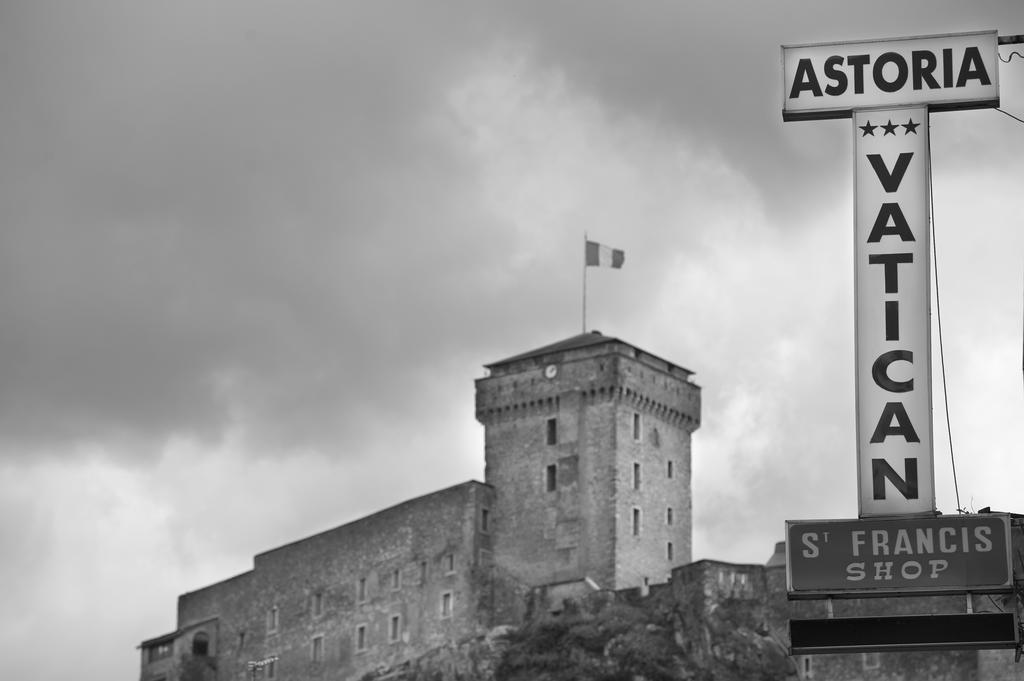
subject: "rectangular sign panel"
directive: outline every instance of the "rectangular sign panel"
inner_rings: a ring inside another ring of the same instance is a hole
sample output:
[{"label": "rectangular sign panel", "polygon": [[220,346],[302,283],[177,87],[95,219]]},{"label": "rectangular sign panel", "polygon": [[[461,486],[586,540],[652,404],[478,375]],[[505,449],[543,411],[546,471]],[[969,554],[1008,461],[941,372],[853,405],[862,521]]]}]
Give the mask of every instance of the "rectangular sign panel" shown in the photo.
[{"label": "rectangular sign panel", "polygon": [[859,517],[935,513],[932,436],[930,336],[930,264],[928,208],[928,112],[924,106],[898,109],[857,111],[854,116],[855,325],[857,434]]},{"label": "rectangular sign panel", "polygon": [[845,520],[787,521],[787,586],[790,599],[833,597],[852,597],[957,593],[996,593],[1012,591],[1010,527],[1009,516],[1002,514],[958,515],[920,518]]},{"label": "rectangular sign panel", "polygon": [[996,31],[980,32],[883,40],[790,46],[782,46],[783,74],[783,120],[846,118],[854,109],[908,105],[928,105],[931,111],[999,106],[998,67],[998,35]]},{"label": "rectangular sign panel", "polygon": [[937,649],[995,649],[1016,648],[1018,641],[1018,629],[1014,613],[987,613],[981,614],[893,616],[800,620],[790,620],[791,654],[827,654],[836,653],[914,651]]}]

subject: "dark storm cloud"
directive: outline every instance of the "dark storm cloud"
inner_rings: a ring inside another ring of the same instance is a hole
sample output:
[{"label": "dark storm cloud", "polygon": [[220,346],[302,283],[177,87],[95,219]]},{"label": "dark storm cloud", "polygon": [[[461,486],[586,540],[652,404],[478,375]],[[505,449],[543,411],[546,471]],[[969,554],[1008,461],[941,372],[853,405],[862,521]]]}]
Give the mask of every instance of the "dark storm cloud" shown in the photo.
[{"label": "dark storm cloud", "polygon": [[461,189],[466,169],[438,141],[438,95],[457,74],[452,61],[472,43],[454,8],[450,15],[391,6],[285,5],[279,3],[42,5],[28,3],[5,10],[3,71],[4,167],[0,277],[3,361],[0,370],[0,429],[8,441],[162,437],[173,432],[214,438],[235,419],[278,421],[287,432],[292,411],[302,429],[344,418],[342,404],[353,392],[400,396],[397,374],[437,348],[442,335],[426,331],[473,285],[454,274],[452,263],[487,239],[488,223]]},{"label": "dark storm cloud", "polygon": [[[447,366],[474,366],[576,330],[552,299],[552,287],[575,291],[576,267],[557,274],[566,231],[537,242],[483,204],[477,160],[466,156],[447,98],[480,57],[502,41],[530,53],[535,70],[565,74],[571,95],[588,98],[611,130],[635,123],[694,140],[738,168],[771,211],[796,206],[837,180],[818,163],[794,163],[795,153],[824,154],[844,173],[841,135],[824,135],[822,149],[798,149],[779,131],[778,43],[877,36],[879,12],[886,12],[893,34],[975,28],[968,9],[949,4],[943,21],[885,5],[826,11],[795,2],[750,8],[728,3],[507,3],[500,7],[453,3],[428,7],[406,3],[174,2],[6,3],[0,13],[0,153],[0,440],[23,451],[55,442],[124,440],[139,452],[173,434],[215,439],[237,424],[272,443],[324,445],[337,435],[367,432],[350,426],[397,412],[414,419]],[[654,288],[671,252],[658,240],[673,221],[650,220],[645,236],[620,237],[633,221],[626,215],[623,231],[608,235],[646,267],[633,284]],[[616,292],[619,309],[629,309],[626,293]],[[530,255],[525,264],[510,265],[516,253]],[[573,241],[587,223],[571,224]]]},{"label": "dark storm cloud", "polygon": [[[511,22],[527,27],[542,62],[566,70],[576,86],[593,93],[612,110],[647,116],[668,126],[686,129],[719,148],[731,163],[756,180],[760,196],[775,217],[797,217],[832,200],[826,190],[834,177],[848,171],[847,120],[783,124],[780,45],[996,29],[1013,34],[1019,21],[1019,6],[1012,2],[986,3],[985,10],[951,1],[927,3],[811,3],[794,0],[766,3],[711,0],[680,2],[661,0],[639,3],[599,2],[577,3],[524,2],[508,3],[502,7]],[[806,137],[827,129],[811,151],[794,142],[785,126],[803,128],[799,133]],[[818,157],[812,164],[801,158],[808,152]]]}]

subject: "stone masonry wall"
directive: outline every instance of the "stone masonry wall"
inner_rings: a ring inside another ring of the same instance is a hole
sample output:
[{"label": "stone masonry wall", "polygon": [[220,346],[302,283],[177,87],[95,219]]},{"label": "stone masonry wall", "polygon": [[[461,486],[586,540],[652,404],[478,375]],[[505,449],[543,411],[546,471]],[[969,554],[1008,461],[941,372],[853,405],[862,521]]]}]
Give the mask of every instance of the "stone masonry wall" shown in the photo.
[{"label": "stone masonry wall", "polygon": [[[347,679],[365,670],[393,665],[438,646],[485,630],[490,594],[492,488],[474,481],[415,499],[354,522],[255,556],[255,570],[179,598],[179,630],[187,630],[203,620],[218,619],[220,641],[211,651],[220,679],[248,679],[247,662],[278,655],[275,672],[284,678]],[[483,527],[483,509],[488,509],[488,528]]]},{"label": "stone masonry wall", "polygon": [[[659,370],[632,359],[620,357],[617,361],[622,388],[616,422],[619,456],[617,470],[617,588],[667,581],[671,568],[690,562],[692,525],[691,465],[690,434],[699,421],[699,391],[693,384],[681,382]],[[633,523],[634,509],[639,511],[639,533],[634,532]]]},{"label": "stone masonry wall", "polygon": [[[498,490],[496,561],[531,585],[590,578],[604,588],[620,588],[665,580],[672,566],[690,561],[692,517],[690,493],[690,434],[699,424],[700,388],[688,381],[689,372],[619,342],[528,357],[493,368],[491,376],[477,381],[477,417],[485,426],[486,481]],[[556,489],[549,489],[546,470],[553,466],[557,471]],[[555,421],[556,443],[548,442],[548,422]],[[640,533],[633,532],[633,509],[640,512]],[[634,464],[638,464],[642,482],[634,486]],[[639,436],[633,438],[635,414]],[[544,370],[553,366],[553,376]]]},{"label": "stone masonry wall", "polygon": [[[495,561],[529,585],[563,581],[590,576],[595,579],[612,579],[612,517],[600,509],[609,503],[613,465],[609,455],[614,411],[609,395],[614,375],[610,363],[574,360],[563,356],[555,377],[545,377],[544,369],[555,357],[525,366],[521,372],[477,380],[477,417],[485,426],[485,480],[498,490],[497,499]],[[581,387],[601,384],[603,400],[582,401]],[[548,422],[554,419],[554,443],[549,443]],[[548,468],[555,470],[554,489],[549,489]]]}]

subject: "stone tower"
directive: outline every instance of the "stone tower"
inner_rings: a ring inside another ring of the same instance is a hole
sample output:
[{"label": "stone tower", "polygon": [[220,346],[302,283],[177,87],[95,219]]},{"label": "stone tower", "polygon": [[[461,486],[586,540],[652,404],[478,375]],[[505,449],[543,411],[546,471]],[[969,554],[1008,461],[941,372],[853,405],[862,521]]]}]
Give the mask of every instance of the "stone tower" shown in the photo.
[{"label": "stone tower", "polygon": [[485,427],[485,481],[494,487],[494,562],[530,586],[590,578],[601,588],[619,589],[666,581],[671,568],[691,561],[691,434],[700,424],[700,387],[690,381],[691,372],[615,338],[592,331],[488,365],[489,375],[476,381],[476,417]]}]

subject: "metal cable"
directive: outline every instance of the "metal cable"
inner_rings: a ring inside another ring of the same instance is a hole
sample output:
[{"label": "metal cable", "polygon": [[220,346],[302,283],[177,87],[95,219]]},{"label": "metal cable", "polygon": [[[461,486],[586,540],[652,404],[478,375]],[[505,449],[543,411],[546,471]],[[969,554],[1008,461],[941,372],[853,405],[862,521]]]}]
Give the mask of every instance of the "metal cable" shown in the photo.
[{"label": "metal cable", "polygon": [[960,501],[953,448],[944,355],[940,299],[939,295],[937,254],[935,221],[933,181],[930,119],[929,119],[928,152],[928,160],[929,219],[931,224],[932,252],[935,286],[936,315],[942,380],[942,386],[947,427],[947,431],[956,501],[957,513],[963,513],[967,512],[961,506]]},{"label": "metal cable", "polygon": [[1011,114],[1000,108],[996,107],[995,110],[1021,123],[1024,123],[1024,119],[1022,119],[1012,114]]}]

